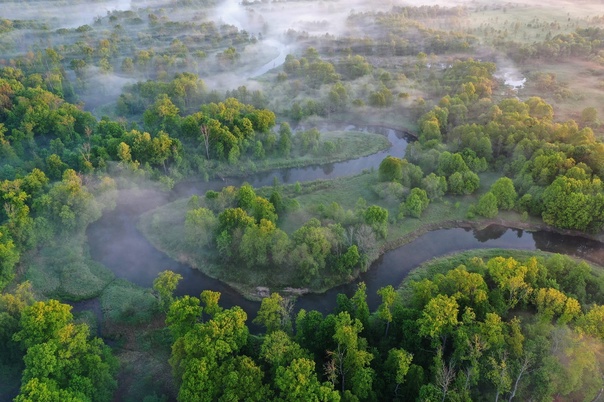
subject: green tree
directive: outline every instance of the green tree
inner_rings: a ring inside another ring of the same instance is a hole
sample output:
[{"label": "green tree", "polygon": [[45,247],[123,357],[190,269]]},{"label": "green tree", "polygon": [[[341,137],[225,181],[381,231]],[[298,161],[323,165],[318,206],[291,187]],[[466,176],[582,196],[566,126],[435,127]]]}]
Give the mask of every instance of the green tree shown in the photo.
[{"label": "green tree", "polygon": [[544,222],[560,228],[575,229],[586,231],[596,231],[600,229],[604,222],[604,191],[602,183],[599,179],[587,180],[580,180],[564,176],[559,176],[546,189],[543,194],[544,211],[542,215]]},{"label": "green tree", "polygon": [[260,357],[268,363],[269,363],[275,372],[280,367],[288,366],[293,360],[308,357],[308,353],[304,350],[295,342],[290,338],[288,334],[281,330],[276,330],[267,334],[266,334],[260,350]]},{"label": "green tree", "polygon": [[70,311],[72,307],[52,299],[47,302],[37,302],[24,310],[21,315],[20,326],[20,331],[15,334],[14,339],[22,343],[26,348],[38,344],[46,342],[57,337],[57,332],[73,320],[73,316]]},{"label": "green tree", "polygon": [[422,317],[418,320],[419,328],[419,334],[422,336],[427,336],[435,340],[440,338],[441,344],[445,344],[448,335],[452,333],[454,329],[459,323],[458,318],[459,306],[455,298],[443,295],[437,295],[427,303],[422,312]]},{"label": "green tree", "polygon": [[391,156],[387,156],[380,164],[378,169],[379,181],[397,181],[401,180],[403,175],[402,168],[403,163],[401,159]]},{"label": "green tree", "polygon": [[285,157],[289,157],[291,152],[292,144],[292,134],[290,126],[287,122],[282,122],[279,129],[278,151],[280,156]]},{"label": "green tree", "polygon": [[[341,312],[335,318],[335,331],[333,338],[337,344],[337,348],[329,353],[331,356],[331,366],[329,363],[327,368],[331,367],[332,372],[339,380],[342,392],[349,390],[358,398],[364,399],[370,394],[373,378],[373,370],[369,365],[374,356],[365,350],[366,341],[358,336],[363,329],[360,321],[356,319],[353,320],[347,312]],[[328,373],[328,377],[332,374]]]},{"label": "green tree", "polygon": [[205,290],[201,292],[200,298],[203,304],[204,308],[204,312],[212,317],[214,317],[219,313],[223,311],[223,308],[219,306],[219,301],[222,293],[218,292],[209,290]]},{"label": "green tree", "polygon": [[315,362],[309,359],[303,358],[297,358],[290,363],[287,367],[282,366],[278,367],[275,380],[275,386],[279,392],[278,401],[291,402],[304,402],[308,401],[317,402],[336,402],[340,401],[340,396],[333,388],[332,383],[319,383],[315,371]]},{"label": "green tree", "polygon": [[388,286],[381,288],[376,293],[382,298],[382,302],[378,308],[377,313],[378,318],[383,319],[386,323],[385,333],[384,336],[387,337],[389,328],[391,323],[393,319],[392,311],[393,305],[396,300],[397,293],[394,288],[390,284]]},{"label": "green tree", "polygon": [[204,247],[209,245],[213,241],[215,232],[218,226],[218,220],[210,209],[203,208],[198,208],[187,211],[185,219],[185,239],[190,246],[197,247]]},{"label": "green tree", "polygon": [[237,206],[242,209],[246,211],[251,211],[254,205],[255,201],[257,197],[254,190],[252,186],[248,184],[243,184],[239,189],[236,196],[237,202]]},{"label": "green tree", "polygon": [[492,218],[498,215],[497,198],[493,193],[489,191],[480,198],[477,205],[475,209],[476,213],[487,218]]},{"label": "green tree", "polygon": [[394,398],[398,397],[398,391],[401,384],[403,383],[411,365],[413,355],[403,349],[395,349],[397,348],[389,350],[385,364],[386,368],[386,372],[391,381],[394,385]]},{"label": "green tree", "polygon": [[517,198],[518,197],[511,178],[503,177],[499,179],[491,186],[490,191],[497,199],[497,208],[505,210],[510,210],[514,208]]},{"label": "green tree", "polygon": [[385,238],[387,234],[388,222],[388,210],[376,205],[372,205],[365,210],[363,214],[364,221],[373,228],[375,232],[379,234],[383,238]]},{"label": "green tree", "polygon": [[277,293],[273,293],[268,297],[263,299],[257,317],[252,321],[256,324],[262,325],[266,327],[268,333],[270,333],[279,330],[291,331],[291,320],[288,300],[284,298]]},{"label": "green tree", "polygon": [[168,311],[166,314],[166,324],[175,339],[177,339],[185,334],[193,328],[194,324],[200,321],[203,309],[200,305],[200,301],[198,298],[186,295],[181,298],[176,299],[170,306]]},{"label": "green tree", "polygon": [[403,204],[403,210],[406,215],[410,215],[416,218],[420,218],[422,213],[428,206],[430,201],[425,190],[418,188],[413,188]]},{"label": "green tree", "polygon": [[0,291],[14,278],[14,267],[20,258],[20,254],[12,239],[10,237],[6,226],[2,225],[0,228]]},{"label": "green tree", "polygon": [[153,288],[157,295],[159,307],[162,312],[167,312],[174,299],[173,294],[179,282],[182,278],[181,274],[177,274],[172,271],[167,270],[160,273],[153,283]]},{"label": "green tree", "polygon": [[352,304],[354,308],[354,318],[358,319],[364,327],[368,324],[370,315],[368,306],[367,301],[366,286],[365,282],[360,282],[357,286],[355,293],[351,299]]},{"label": "green tree", "polygon": [[99,338],[89,339],[89,327],[85,324],[74,325],[70,306],[62,304],[55,300],[44,302],[36,302],[23,310],[20,322],[20,331],[14,335],[15,340],[20,341],[27,349],[24,359],[25,367],[23,372],[21,393],[15,400],[23,401],[32,400],[77,400],[108,401],[112,399],[113,393],[117,386],[114,376],[117,368],[117,361]]},{"label": "green tree", "polygon": [[444,196],[447,191],[447,182],[445,176],[438,176],[434,173],[430,173],[429,175],[422,179],[421,188],[425,190],[427,195],[430,200],[439,200]]}]

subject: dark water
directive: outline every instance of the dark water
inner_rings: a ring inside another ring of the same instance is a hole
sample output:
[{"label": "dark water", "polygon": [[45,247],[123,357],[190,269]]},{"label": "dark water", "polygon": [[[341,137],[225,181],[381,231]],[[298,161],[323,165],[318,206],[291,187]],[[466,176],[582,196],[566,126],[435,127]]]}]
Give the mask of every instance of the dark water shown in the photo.
[{"label": "dark water", "polygon": [[[224,307],[239,305],[247,312],[250,319],[255,316],[260,303],[248,301],[228,286],[170,258],[153,247],[136,228],[137,221],[141,213],[166,203],[172,199],[193,194],[202,194],[211,189],[219,189],[226,184],[235,185],[241,184],[242,178],[224,181],[192,181],[181,183],[168,195],[151,190],[128,190],[120,192],[116,209],[103,215],[101,219],[90,226],[87,233],[92,258],[104,264],[119,277],[144,287],[150,287],[159,272],[169,269],[184,276],[177,290],[178,295],[188,294],[197,296],[205,289],[222,292],[221,303]],[[455,252],[478,248],[536,249],[581,257],[604,264],[604,247],[602,243],[581,238],[545,232],[530,233],[498,226],[492,226],[480,231],[475,231],[458,228],[432,231],[401,247],[386,253],[364,274],[357,280],[366,282],[370,308],[375,309],[379,303],[376,290],[387,285],[397,286],[411,270],[426,260]],[[281,183],[292,183],[320,179],[327,179],[360,173],[363,169],[376,168],[386,155],[403,156],[407,142],[403,133],[389,129],[372,127],[365,129],[386,134],[393,145],[389,150],[355,160],[323,166],[279,170],[246,178],[253,186],[272,185],[275,176]],[[356,287],[356,282],[332,289],[323,294],[304,295],[297,300],[296,308],[315,309],[325,313],[334,309],[337,293],[352,295]]]}]

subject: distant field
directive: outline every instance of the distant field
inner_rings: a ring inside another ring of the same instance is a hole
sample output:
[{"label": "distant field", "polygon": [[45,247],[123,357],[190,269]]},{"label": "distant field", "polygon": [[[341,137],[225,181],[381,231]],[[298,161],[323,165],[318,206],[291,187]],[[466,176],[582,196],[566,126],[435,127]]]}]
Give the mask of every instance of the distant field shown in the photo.
[{"label": "distant field", "polygon": [[[596,107],[599,119],[604,121],[604,67],[592,62],[577,60],[564,62],[551,62],[545,63],[538,61],[530,62],[520,68],[533,73],[541,72],[555,74],[557,82],[568,89],[570,96],[562,99],[553,92],[546,92],[538,88],[534,80],[528,80],[525,88],[519,92],[524,97],[539,96],[553,105],[557,120],[564,120],[573,119],[579,121],[581,116],[581,111],[587,107]],[[600,135],[604,134],[602,130],[604,127],[600,127]]]}]

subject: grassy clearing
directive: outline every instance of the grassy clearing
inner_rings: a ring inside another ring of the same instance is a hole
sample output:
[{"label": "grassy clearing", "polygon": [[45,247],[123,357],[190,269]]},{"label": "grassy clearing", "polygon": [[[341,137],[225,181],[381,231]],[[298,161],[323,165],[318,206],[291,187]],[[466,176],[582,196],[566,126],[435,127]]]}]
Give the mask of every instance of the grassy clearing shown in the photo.
[{"label": "grassy clearing", "polygon": [[26,267],[25,279],[31,281],[34,288],[41,296],[73,301],[84,300],[99,296],[103,290],[114,278],[113,273],[101,264],[90,259],[85,250],[85,234],[78,234],[65,239],[60,239],[54,244],[43,247],[37,254],[31,253],[25,256],[22,263]]}]

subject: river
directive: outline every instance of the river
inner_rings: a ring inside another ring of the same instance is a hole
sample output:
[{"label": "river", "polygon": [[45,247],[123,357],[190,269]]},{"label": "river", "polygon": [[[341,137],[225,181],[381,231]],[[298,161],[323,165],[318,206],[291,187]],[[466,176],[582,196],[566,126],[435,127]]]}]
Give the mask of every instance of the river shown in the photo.
[{"label": "river", "polygon": [[[140,286],[149,287],[159,272],[169,269],[184,276],[175,293],[179,295],[197,295],[207,289],[222,292],[221,303],[224,307],[239,305],[247,312],[250,319],[255,317],[259,304],[245,299],[236,291],[223,283],[185,265],[175,261],[153,247],[136,228],[137,222],[142,213],[178,198],[203,193],[210,189],[217,190],[226,185],[240,185],[244,179],[226,179],[207,182],[195,180],[179,183],[169,195],[153,190],[125,190],[120,192],[116,208],[112,211],[105,213],[101,219],[89,226],[87,233],[91,257],[108,267],[117,277],[126,279]],[[499,226],[491,226],[483,230],[477,231],[459,228],[436,230],[425,234],[405,245],[384,254],[362,275],[353,283],[337,287],[322,294],[310,294],[297,298],[296,308],[314,309],[326,313],[335,307],[337,293],[353,294],[358,281],[364,281],[367,285],[368,300],[371,310],[375,309],[379,303],[376,291],[386,285],[398,286],[411,270],[429,259],[461,251],[478,248],[535,249],[572,255],[604,264],[604,246],[600,242],[547,232],[530,232],[509,229]],[[388,150],[357,159],[328,165],[276,170],[247,177],[245,181],[256,187],[271,185],[275,177],[282,183],[291,183],[322,179],[329,179],[357,174],[366,169],[377,168],[382,159],[388,155],[403,157],[408,138],[403,132],[383,127],[362,127],[346,126],[347,130],[368,130],[386,135],[392,144]]]}]

